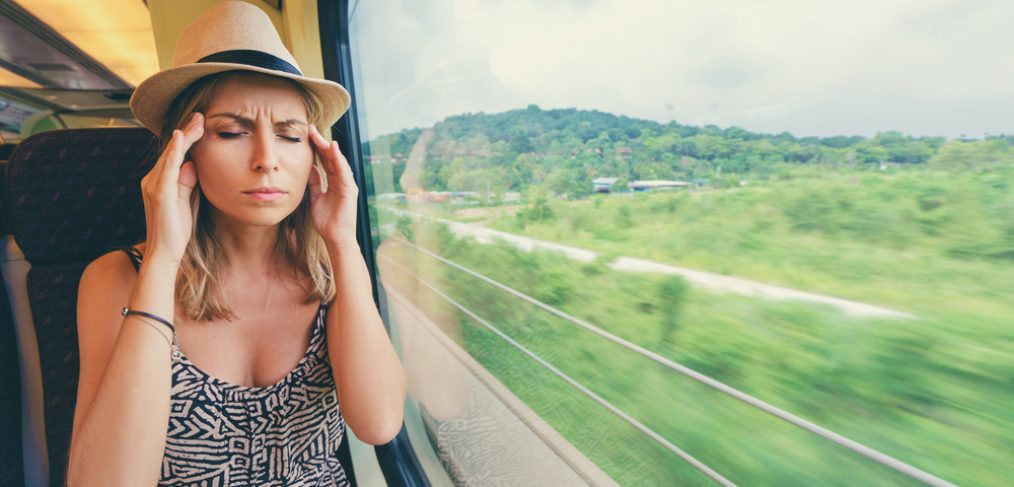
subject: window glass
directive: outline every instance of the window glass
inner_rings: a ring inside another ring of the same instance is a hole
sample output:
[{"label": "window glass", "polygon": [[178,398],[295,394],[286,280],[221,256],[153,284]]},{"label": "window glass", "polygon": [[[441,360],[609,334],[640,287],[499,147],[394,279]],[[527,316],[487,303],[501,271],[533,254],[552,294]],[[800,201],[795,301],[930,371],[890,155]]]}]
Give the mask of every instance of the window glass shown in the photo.
[{"label": "window glass", "polygon": [[747,485],[912,485],[939,480],[964,485],[1000,485],[1012,477],[1014,320],[1014,72],[1005,61],[1014,48],[1009,26],[1014,4],[1003,1],[696,2],[392,0],[354,3],[351,15],[357,103],[385,319],[391,324],[409,378],[411,439],[452,481],[637,485],[710,484],[709,479]]},{"label": "window glass", "polygon": [[19,141],[21,137],[22,124],[33,115],[39,111],[37,108],[0,96],[0,140],[10,143]]},{"label": "window glass", "polygon": [[61,114],[60,117],[69,128],[87,128],[110,127],[137,127],[141,125],[135,119],[131,118],[128,119],[103,116],[77,115],[75,114]]}]

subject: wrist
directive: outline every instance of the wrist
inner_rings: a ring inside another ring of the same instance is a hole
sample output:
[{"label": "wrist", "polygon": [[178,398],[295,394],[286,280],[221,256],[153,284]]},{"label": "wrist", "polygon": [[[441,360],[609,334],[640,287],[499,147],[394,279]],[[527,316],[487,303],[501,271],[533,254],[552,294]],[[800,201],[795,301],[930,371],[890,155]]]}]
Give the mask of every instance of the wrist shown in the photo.
[{"label": "wrist", "polygon": [[181,260],[173,258],[157,252],[149,252],[144,255],[139,271],[140,275],[171,275],[174,279],[181,266]]},{"label": "wrist", "polygon": [[145,247],[143,262],[152,262],[162,266],[173,266],[178,267],[182,260],[183,255],[177,251],[167,251],[161,247],[149,244]]},{"label": "wrist", "polygon": [[336,253],[346,253],[354,250],[358,255],[360,251],[360,247],[358,243],[355,239],[341,239],[343,240],[325,242],[329,254],[333,255]]}]

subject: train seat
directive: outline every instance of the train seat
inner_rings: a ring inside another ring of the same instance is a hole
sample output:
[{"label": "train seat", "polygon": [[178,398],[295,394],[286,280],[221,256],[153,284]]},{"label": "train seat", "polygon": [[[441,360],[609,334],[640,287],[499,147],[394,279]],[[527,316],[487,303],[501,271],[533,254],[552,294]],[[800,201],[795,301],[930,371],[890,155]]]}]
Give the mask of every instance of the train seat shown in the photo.
[{"label": "train seat", "polygon": [[8,236],[3,256],[4,281],[9,291],[20,358],[22,389],[22,444],[25,485],[63,485],[75,405],[78,374],[78,357],[76,315],[77,285],[84,268],[93,259],[117,247],[138,242],[144,235],[144,216],[139,184],[157,156],[153,137],[146,129],[102,129],[48,131],[25,139],[11,155],[7,170],[7,208],[12,238]]}]

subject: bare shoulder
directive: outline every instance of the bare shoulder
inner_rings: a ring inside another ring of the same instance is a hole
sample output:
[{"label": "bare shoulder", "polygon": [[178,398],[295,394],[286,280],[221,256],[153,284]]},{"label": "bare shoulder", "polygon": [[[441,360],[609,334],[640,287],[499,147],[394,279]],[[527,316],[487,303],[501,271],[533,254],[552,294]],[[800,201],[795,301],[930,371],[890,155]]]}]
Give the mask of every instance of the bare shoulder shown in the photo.
[{"label": "bare shoulder", "polygon": [[125,251],[115,250],[101,256],[90,263],[83,272],[78,288],[77,315],[77,324],[82,356],[93,347],[101,349],[111,346],[117,335],[122,321],[119,312],[127,303],[137,281],[137,271]]},{"label": "bare shoulder", "polygon": [[124,288],[129,293],[136,281],[137,273],[127,254],[120,250],[115,250],[101,256],[90,263],[84,270],[79,287],[79,293],[91,294],[96,293],[108,295]]},{"label": "bare shoulder", "polygon": [[74,418],[73,436],[75,437],[83,415],[90,405],[110,358],[122,324],[121,308],[126,305],[137,279],[137,274],[127,254],[119,249],[98,257],[85,268],[79,284],[77,306],[77,322],[79,357],[78,395]]},{"label": "bare shoulder", "polygon": [[84,348],[94,344],[92,339],[96,338],[104,343],[116,337],[121,319],[117,319],[119,310],[126,305],[137,279],[137,272],[127,254],[121,250],[115,250],[101,256],[93,261],[85,268],[78,286],[77,317],[80,345]]}]

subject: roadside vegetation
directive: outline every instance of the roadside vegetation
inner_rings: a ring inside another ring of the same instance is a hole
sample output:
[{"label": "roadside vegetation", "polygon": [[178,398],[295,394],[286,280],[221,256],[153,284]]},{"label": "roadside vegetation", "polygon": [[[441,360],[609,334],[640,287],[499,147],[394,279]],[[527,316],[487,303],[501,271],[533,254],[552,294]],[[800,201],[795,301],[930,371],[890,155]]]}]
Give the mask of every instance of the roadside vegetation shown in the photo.
[{"label": "roadside vegetation", "polygon": [[[673,136],[647,122],[636,131],[617,128],[633,151],[618,151],[617,142],[601,147],[625,173],[599,165],[585,165],[581,183],[560,183],[556,170],[571,171],[588,152],[590,137],[537,178],[509,182],[499,191],[519,190],[524,200],[513,211],[468,218],[499,230],[601,252],[602,260],[584,264],[555,253],[522,251],[504,243],[484,244],[454,237],[443,225],[381,211],[373,216],[388,234],[422,244],[438,254],[729,385],[958,485],[1001,485],[1014,476],[1009,459],[1014,449],[1014,176],[1014,151],[1008,138],[948,141],[890,133],[873,138],[800,139],[704,128],[652,157],[657,138]],[[521,301],[456,269],[427,263],[427,272],[455,299],[546,360],[706,464],[741,485],[917,485],[914,481],[696,382]],[[557,378],[463,313],[451,313],[464,347],[574,445],[622,485],[709,484],[681,460]],[[671,276],[617,272],[606,265],[620,254],[864,302],[911,313],[912,319],[859,318],[828,306],[709,292]],[[667,192],[592,194],[590,173],[634,179],[646,178],[643,161],[668,163],[668,177],[708,179],[690,189]],[[474,140],[495,115],[475,115],[448,120],[459,140]],[[727,150],[686,162],[687,140],[703,135],[723,140]],[[462,165],[428,165],[429,184],[460,180],[460,172],[474,170]],[[449,203],[400,205],[412,211],[453,218],[457,207]],[[402,244],[391,254],[410,267],[432,259]],[[455,147],[439,124],[430,147],[439,154],[454,153]],[[553,151],[539,152],[544,143],[530,138],[532,160],[552,158]],[[767,144],[780,147],[777,157],[750,153]],[[538,116],[533,108],[513,115],[516,121]],[[494,166],[495,147],[486,156],[485,170]],[[473,156],[461,149],[462,162]]]},{"label": "roadside vegetation", "polygon": [[[787,301],[773,301],[707,292],[684,285],[677,277],[613,272],[601,262],[578,264],[558,254],[522,251],[506,244],[486,245],[455,238],[440,228],[421,223],[413,225],[419,232],[438,232],[440,255],[716,379],[862,443],[961,485],[994,485],[1011,474],[1003,459],[1014,445],[1009,419],[1011,403],[1009,337],[994,336],[995,348],[982,340],[983,328],[957,326],[944,317],[913,320],[861,319],[842,315],[837,309]],[[732,480],[751,485],[782,485],[802,482],[811,485],[908,485],[907,479],[813,435],[756,410],[513,297],[458,270],[424,262],[435,282],[444,282],[443,291],[575,379]],[[560,380],[463,313],[450,312],[468,351],[578,448],[623,485],[659,485],[678,479],[700,479],[683,461]],[[399,245],[397,258],[410,267],[432,259]],[[682,288],[682,299],[668,292]]]}]

